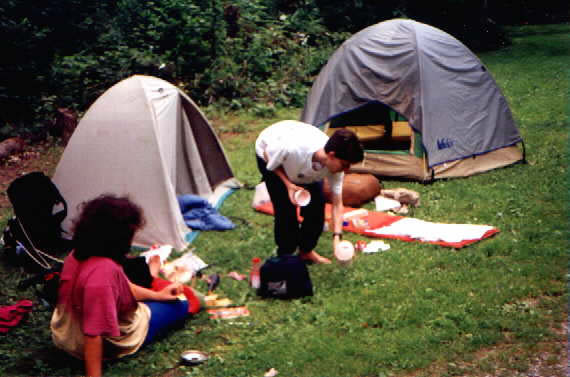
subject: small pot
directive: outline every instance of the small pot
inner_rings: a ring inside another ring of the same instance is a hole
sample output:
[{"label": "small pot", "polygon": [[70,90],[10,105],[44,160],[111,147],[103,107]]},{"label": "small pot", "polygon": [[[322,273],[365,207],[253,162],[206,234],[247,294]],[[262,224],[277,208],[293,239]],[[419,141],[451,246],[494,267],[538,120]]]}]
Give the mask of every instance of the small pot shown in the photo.
[{"label": "small pot", "polygon": [[181,360],[183,364],[190,365],[197,365],[202,363],[209,359],[207,354],[197,350],[186,350],[188,351],[184,351],[181,355]]}]

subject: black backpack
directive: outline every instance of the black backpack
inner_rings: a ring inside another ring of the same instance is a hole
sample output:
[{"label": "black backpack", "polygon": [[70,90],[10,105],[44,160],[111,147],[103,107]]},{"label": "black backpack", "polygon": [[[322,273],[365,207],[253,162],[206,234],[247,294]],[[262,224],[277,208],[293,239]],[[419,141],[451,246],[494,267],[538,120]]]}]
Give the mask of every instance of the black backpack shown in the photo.
[{"label": "black backpack", "polygon": [[313,288],[308,269],[304,261],[298,255],[285,255],[268,258],[261,267],[260,272],[260,278],[261,282],[257,294],[263,297],[269,297],[285,299],[290,299],[304,297],[313,295]]},{"label": "black backpack", "polygon": [[72,241],[63,238],[61,224],[67,215],[67,204],[52,180],[41,172],[32,172],[15,179],[9,186],[7,190],[8,197],[12,205],[15,216],[9,220],[3,234],[4,250],[4,256],[11,264],[23,267],[30,272],[42,272],[51,270],[62,262],[58,257],[66,254],[72,249]]}]

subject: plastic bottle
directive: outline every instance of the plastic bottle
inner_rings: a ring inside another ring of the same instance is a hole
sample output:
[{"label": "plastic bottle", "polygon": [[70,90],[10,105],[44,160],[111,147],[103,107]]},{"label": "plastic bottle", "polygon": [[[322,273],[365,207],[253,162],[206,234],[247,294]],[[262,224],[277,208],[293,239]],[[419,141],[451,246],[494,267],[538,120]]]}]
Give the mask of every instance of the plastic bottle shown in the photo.
[{"label": "plastic bottle", "polygon": [[257,289],[260,287],[260,275],[261,259],[257,257],[256,257],[252,259],[252,267],[250,273],[250,285],[252,288]]}]

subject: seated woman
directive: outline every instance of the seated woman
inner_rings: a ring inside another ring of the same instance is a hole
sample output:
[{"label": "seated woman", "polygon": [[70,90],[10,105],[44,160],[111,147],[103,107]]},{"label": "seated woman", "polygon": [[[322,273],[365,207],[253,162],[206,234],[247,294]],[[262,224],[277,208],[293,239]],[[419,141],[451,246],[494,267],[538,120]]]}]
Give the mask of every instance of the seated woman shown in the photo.
[{"label": "seated woman", "polygon": [[[176,298],[181,294],[192,295],[190,288],[185,289],[179,284],[173,284],[163,281],[153,281],[153,290],[130,283],[121,265],[131,248],[131,243],[136,232],[144,223],[143,211],[127,198],[104,195],[86,203],[74,225],[74,249],[65,260],[61,274],[57,306],[52,316],[51,325],[52,338],[56,346],[76,357],[84,359],[86,376],[102,376],[102,360],[134,354],[139,348],[155,339],[169,329],[180,325],[188,315],[190,302]],[[193,308],[192,312],[196,311],[196,303],[191,300]]]}]

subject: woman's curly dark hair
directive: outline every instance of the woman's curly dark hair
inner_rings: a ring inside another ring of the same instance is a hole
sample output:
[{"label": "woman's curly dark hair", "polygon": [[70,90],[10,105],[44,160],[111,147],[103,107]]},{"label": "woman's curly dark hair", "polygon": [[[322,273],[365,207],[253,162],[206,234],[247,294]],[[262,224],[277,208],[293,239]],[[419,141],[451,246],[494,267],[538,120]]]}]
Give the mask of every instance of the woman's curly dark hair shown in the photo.
[{"label": "woman's curly dark hair", "polygon": [[74,234],[73,238],[74,256],[79,260],[84,260],[92,256],[108,257],[120,263],[125,256],[130,250],[132,241],[135,234],[145,223],[142,209],[127,197],[119,197],[109,194],[104,194],[94,199],[82,204],[82,211],[74,223]]}]

